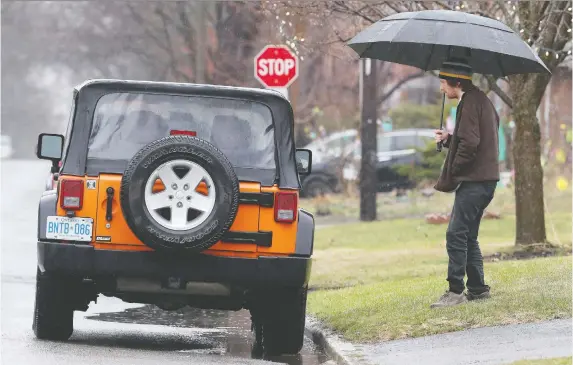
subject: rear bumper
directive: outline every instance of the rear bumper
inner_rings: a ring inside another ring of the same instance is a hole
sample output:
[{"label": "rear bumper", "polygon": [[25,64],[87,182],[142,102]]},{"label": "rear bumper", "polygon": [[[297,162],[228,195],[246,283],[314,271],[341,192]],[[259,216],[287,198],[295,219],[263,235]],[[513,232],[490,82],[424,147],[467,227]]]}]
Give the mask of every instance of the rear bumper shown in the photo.
[{"label": "rear bumper", "polygon": [[41,271],[55,272],[94,277],[115,277],[119,276],[141,278],[160,278],[175,277],[187,281],[211,282],[224,283],[246,287],[289,286],[301,287],[308,283],[311,269],[311,259],[306,257],[264,257],[254,258],[222,257],[202,254],[183,258],[182,257],[162,255],[156,252],[141,252],[93,249],[93,246],[56,243],[48,242],[38,242],[38,265]]}]

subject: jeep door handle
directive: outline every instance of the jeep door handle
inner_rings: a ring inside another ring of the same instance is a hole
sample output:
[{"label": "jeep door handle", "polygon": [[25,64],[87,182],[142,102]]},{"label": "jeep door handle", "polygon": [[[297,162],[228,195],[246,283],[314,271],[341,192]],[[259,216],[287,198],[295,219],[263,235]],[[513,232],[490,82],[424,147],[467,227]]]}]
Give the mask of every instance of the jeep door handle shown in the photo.
[{"label": "jeep door handle", "polygon": [[106,190],[107,195],[106,214],[106,219],[108,222],[112,220],[112,205],[113,201],[114,191],[113,187],[108,187]]}]

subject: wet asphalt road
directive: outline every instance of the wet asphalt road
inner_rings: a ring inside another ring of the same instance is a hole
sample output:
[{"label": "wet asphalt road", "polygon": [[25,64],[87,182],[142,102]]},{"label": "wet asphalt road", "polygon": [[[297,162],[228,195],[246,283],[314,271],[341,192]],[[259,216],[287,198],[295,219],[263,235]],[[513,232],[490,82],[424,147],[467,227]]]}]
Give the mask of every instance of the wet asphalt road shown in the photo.
[{"label": "wet asphalt road", "polygon": [[0,231],[1,253],[1,327],[2,337],[0,354],[1,364],[76,364],[87,363],[91,365],[108,364],[120,365],[175,364],[266,364],[273,363],[311,365],[326,363],[328,359],[307,338],[304,348],[298,356],[262,359],[253,342],[248,311],[235,312],[198,310],[191,309],[168,312],[162,311],[153,306],[125,303],[117,299],[100,296],[96,305],[92,303],[88,312],[75,312],[74,333],[69,342],[53,342],[36,340],[31,330],[35,288],[37,204],[44,187],[50,164],[44,161],[30,161],[2,160],[0,164],[1,172],[1,222]]}]

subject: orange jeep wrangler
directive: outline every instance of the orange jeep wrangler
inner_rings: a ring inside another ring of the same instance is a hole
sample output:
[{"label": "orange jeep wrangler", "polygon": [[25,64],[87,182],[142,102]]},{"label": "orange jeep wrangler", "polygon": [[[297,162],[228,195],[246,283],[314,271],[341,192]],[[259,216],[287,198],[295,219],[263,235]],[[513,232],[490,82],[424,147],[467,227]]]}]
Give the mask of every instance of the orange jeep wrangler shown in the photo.
[{"label": "orange jeep wrangler", "polygon": [[310,174],[312,158],[310,150],[295,149],[293,112],[290,103],[280,94],[271,90],[176,83],[109,80],[89,80],[74,89],[71,113],[65,137],[57,134],[40,134],[37,147],[38,158],[52,161],[52,172],[56,183],[41,195],[38,214],[38,260],[33,331],[41,339],[67,340],[73,332],[73,311],[85,311],[99,294],[116,297],[126,302],[153,304],[165,310],[174,310],[185,306],[236,311],[244,308],[249,310],[257,340],[267,352],[282,354],[299,353],[303,343],[307,291],[313,250],[314,220],[313,215],[297,206],[300,187],[299,174]]}]

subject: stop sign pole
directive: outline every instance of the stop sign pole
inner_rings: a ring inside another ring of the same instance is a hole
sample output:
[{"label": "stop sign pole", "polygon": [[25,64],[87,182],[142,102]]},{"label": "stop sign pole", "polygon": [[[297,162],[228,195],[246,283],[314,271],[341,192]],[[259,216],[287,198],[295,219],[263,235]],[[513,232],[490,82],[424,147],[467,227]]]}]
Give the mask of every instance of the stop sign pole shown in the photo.
[{"label": "stop sign pole", "polygon": [[267,45],[254,57],[254,76],[261,84],[267,88],[276,90],[282,93],[288,100],[288,87],[297,79],[299,72],[299,61],[297,56],[285,45]]}]

